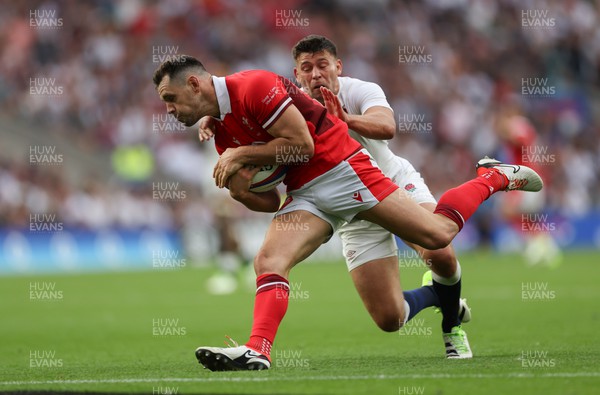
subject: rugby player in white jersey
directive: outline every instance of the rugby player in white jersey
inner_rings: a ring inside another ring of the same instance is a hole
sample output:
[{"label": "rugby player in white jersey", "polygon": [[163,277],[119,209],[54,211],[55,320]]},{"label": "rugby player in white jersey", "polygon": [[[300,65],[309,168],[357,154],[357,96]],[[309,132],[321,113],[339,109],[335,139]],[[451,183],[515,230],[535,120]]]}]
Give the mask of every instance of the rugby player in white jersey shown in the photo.
[{"label": "rugby player in white jersey", "polygon": [[[368,150],[384,174],[390,178],[421,206],[433,212],[437,203],[421,176],[406,159],[396,156],[389,148],[386,140],[393,138],[396,128],[393,112],[381,87],[376,84],[349,77],[342,77],[342,61],[338,58],[335,44],[325,37],[316,35],[309,35],[300,40],[293,48],[292,53],[295,62],[294,75],[305,92],[325,105],[327,109],[348,124],[350,135]],[[402,291],[399,278],[398,247],[392,234],[378,225],[364,220],[355,219],[339,228],[338,232],[343,242],[343,250],[347,265],[356,288],[372,318],[382,330],[396,326],[401,313]],[[464,299],[460,299],[461,287],[461,268],[451,245],[439,250],[428,250],[413,243],[406,242],[431,269],[424,277],[424,285],[431,286],[439,298],[440,308],[443,316],[442,327],[447,358],[471,358],[472,354],[465,331],[461,327],[461,323],[470,320],[470,311]],[[403,298],[408,300],[413,297],[413,291],[406,291]]]}]

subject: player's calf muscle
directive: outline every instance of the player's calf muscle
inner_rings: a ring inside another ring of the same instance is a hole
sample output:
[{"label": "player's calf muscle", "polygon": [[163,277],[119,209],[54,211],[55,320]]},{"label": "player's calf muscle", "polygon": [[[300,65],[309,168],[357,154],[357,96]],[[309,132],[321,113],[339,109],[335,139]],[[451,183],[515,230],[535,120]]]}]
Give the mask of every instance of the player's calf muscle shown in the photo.
[{"label": "player's calf muscle", "polygon": [[429,267],[437,274],[443,277],[452,277],[456,271],[456,265],[457,259],[451,245],[444,248],[436,250],[423,250],[422,255],[423,259],[428,267]]},{"label": "player's calf muscle", "polygon": [[452,221],[442,215],[432,213],[412,200],[403,193],[392,193],[372,208],[359,213],[358,218],[374,222],[401,238],[419,245],[425,248],[433,250],[446,247],[458,232],[458,226]]},{"label": "player's calf muscle", "polygon": [[427,213],[429,215],[417,217],[412,213],[403,212],[392,215],[388,212],[382,212],[382,210],[372,211],[374,208],[361,213],[356,217],[376,223],[404,240],[414,243],[424,248],[431,250],[436,250],[448,246],[458,232],[458,227],[450,220],[440,215]]}]

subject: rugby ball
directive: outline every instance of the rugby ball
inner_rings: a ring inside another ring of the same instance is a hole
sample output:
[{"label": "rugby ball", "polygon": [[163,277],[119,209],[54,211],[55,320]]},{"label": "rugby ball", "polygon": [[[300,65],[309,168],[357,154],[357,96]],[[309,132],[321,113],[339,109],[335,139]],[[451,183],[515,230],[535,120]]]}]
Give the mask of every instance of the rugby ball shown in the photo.
[{"label": "rugby ball", "polygon": [[[262,165],[259,170],[254,176],[249,190],[252,192],[265,192],[273,189],[283,181],[286,175],[287,169],[285,166],[275,165]],[[250,165],[246,167],[252,169],[256,166]]]}]

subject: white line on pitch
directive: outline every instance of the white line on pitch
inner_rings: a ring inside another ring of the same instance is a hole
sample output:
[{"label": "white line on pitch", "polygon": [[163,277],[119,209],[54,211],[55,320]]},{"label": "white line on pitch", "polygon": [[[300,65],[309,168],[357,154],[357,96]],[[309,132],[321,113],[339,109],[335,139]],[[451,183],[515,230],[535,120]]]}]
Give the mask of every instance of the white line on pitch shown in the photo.
[{"label": "white line on pitch", "polygon": [[108,379],[55,380],[41,381],[12,381],[0,382],[0,385],[16,385],[23,386],[27,385],[74,384],[108,384],[158,382],[254,382],[277,381],[303,381],[307,380],[318,381],[361,380],[425,379],[452,378],[481,379],[496,378],[566,378],[589,377],[600,377],[600,372],[557,372],[553,373],[543,373],[539,374],[527,373],[485,374],[422,374],[400,375],[375,375],[353,376],[323,376],[279,377],[207,377],[185,378],[152,378]]}]

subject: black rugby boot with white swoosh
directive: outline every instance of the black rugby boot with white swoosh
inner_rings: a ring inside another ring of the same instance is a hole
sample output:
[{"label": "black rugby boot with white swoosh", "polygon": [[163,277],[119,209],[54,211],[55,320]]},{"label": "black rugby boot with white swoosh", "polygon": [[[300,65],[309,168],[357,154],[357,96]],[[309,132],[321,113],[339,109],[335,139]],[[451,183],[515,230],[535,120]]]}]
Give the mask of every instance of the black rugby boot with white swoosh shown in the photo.
[{"label": "black rugby boot with white swoosh", "polygon": [[225,348],[215,347],[199,347],[195,352],[196,357],[200,363],[207,369],[214,371],[227,371],[250,370],[265,370],[270,368],[270,362],[268,357],[253,350],[245,346],[240,346],[236,347],[229,347]]}]

